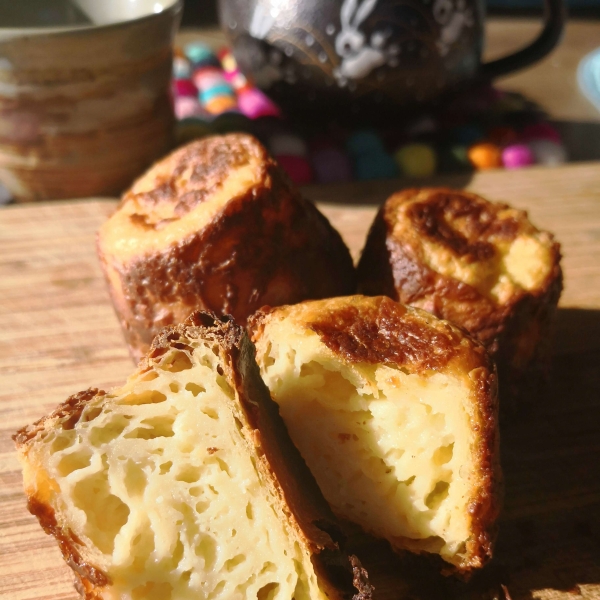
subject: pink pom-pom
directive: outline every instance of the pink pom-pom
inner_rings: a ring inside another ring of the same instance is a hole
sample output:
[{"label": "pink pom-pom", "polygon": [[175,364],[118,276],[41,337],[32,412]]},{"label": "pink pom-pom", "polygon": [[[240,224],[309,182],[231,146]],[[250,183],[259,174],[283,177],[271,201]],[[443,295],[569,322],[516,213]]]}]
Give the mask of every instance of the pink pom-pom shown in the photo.
[{"label": "pink pom-pom", "polygon": [[544,139],[552,141],[556,143],[560,143],[561,139],[560,135],[554,127],[548,123],[544,122],[537,123],[528,125],[524,128],[522,136],[524,140],[528,141],[535,140]]},{"label": "pink pom-pom", "polygon": [[270,116],[275,117],[281,117],[281,112],[277,106],[262,92],[256,88],[251,87],[238,91],[238,106],[241,112],[246,116],[251,119]]},{"label": "pink pom-pom", "polygon": [[179,120],[195,116],[203,115],[204,111],[196,97],[185,96],[175,97],[174,104],[174,110],[176,118]]},{"label": "pink pom-pom", "polygon": [[209,89],[216,86],[223,85],[230,87],[225,78],[223,72],[212,69],[209,70],[205,69],[197,69],[193,76],[193,82],[199,91]]},{"label": "pink pom-pom", "polygon": [[192,80],[188,79],[178,79],[174,81],[174,92],[177,97],[196,97],[198,93],[197,87]]},{"label": "pink pom-pom", "polygon": [[309,163],[305,158],[298,156],[289,156],[284,155],[280,156],[276,156],[276,160],[285,171],[293,182],[298,185],[307,184],[313,181],[313,175],[311,167]]},{"label": "pink pom-pom", "polygon": [[530,148],[524,144],[514,144],[506,147],[502,152],[502,160],[503,164],[506,169],[517,169],[534,164],[535,160],[534,156]]}]

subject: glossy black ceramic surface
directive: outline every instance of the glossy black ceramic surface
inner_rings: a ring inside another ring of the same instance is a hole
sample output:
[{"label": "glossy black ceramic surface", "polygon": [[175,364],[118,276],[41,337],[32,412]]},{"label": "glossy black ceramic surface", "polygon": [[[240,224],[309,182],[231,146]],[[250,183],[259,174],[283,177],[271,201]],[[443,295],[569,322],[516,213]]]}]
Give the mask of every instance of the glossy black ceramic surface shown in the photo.
[{"label": "glossy black ceramic surface", "polygon": [[[508,57],[503,64],[481,65],[485,4],[480,0],[220,0],[220,19],[241,68],[263,89],[290,110],[313,105],[322,109],[354,105],[377,110],[378,105],[408,106],[433,100],[448,90],[486,74],[492,76],[530,63],[549,51],[558,39],[564,18],[561,0],[547,0],[550,10],[544,34],[526,50],[526,55]],[[543,47],[533,48],[542,39]]]}]

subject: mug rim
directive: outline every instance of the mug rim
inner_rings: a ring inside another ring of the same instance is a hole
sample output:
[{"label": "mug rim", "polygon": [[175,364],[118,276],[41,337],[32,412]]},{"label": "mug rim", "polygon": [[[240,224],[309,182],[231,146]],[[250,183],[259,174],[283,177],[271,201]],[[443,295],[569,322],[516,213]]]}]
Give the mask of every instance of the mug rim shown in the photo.
[{"label": "mug rim", "polygon": [[183,9],[184,0],[167,0],[171,3],[159,12],[152,12],[136,18],[128,19],[111,23],[58,26],[50,27],[0,27],[0,43],[16,39],[22,39],[28,37],[41,37],[45,35],[51,36],[59,34],[66,34],[95,31],[104,31],[110,29],[118,29],[167,15],[175,15]]}]

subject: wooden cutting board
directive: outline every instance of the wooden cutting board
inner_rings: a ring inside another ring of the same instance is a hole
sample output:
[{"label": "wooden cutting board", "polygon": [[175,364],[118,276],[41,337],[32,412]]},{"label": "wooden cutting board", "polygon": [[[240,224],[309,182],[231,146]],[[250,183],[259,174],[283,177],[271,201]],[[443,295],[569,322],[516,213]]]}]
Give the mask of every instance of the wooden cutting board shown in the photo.
[{"label": "wooden cutting board", "polygon": [[[502,432],[502,458],[505,475],[506,495],[495,560],[468,584],[439,576],[430,563],[417,557],[395,558],[379,542],[357,538],[357,551],[371,572],[379,600],[402,598],[435,599],[474,598],[551,599],[600,598],[600,163],[593,163],[550,169],[534,168],[516,172],[491,172],[443,181],[528,209],[534,223],[555,232],[563,247],[566,282],[558,318],[552,389],[533,417]],[[70,394],[94,385],[105,389],[122,382],[133,369],[107,295],[95,254],[94,233],[115,207],[114,200],[92,200],[6,207],[0,210],[0,599],[76,599],[68,567],[64,566],[57,547],[26,510],[20,472],[11,437],[18,428],[37,419]],[[407,186],[407,181],[384,182],[308,187],[305,194],[317,201],[357,256],[377,206],[391,191]]]}]

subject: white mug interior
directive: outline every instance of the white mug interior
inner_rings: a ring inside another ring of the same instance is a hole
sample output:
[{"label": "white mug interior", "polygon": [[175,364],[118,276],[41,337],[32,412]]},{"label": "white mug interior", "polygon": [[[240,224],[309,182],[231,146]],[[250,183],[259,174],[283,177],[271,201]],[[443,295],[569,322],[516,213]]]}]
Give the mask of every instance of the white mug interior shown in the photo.
[{"label": "white mug interior", "polygon": [[17,0],[0,0],[0,39],[17,35],[53,32],[111,25],[139,19],[167,10],[177,4],[179,0]]},{"label": "white mug interior", "polygon": [[154,13],[159,13],[171,7],[177,0],[103,0],[100,2],[97,0],[71,0],[90,20],[95,25],[104,25],[141,18]]}]

